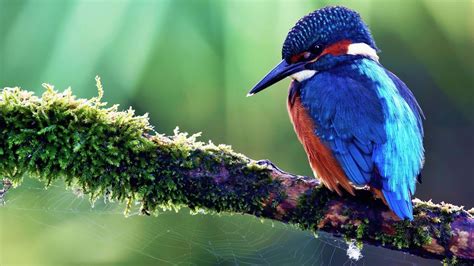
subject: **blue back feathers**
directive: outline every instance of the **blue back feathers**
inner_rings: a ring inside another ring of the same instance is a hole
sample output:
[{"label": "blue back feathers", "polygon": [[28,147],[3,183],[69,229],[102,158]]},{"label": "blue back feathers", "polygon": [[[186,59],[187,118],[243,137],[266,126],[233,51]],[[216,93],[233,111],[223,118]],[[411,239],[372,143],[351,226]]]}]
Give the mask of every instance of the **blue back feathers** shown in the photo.
[{"label": "blue back feathers", "polygon": [[336,66],[325,71],[321,71],[312,78],[303,82],[300,93],[303,105],[307,108],[316,125],[316,133],[330,148],[351,182],[357,185],[370,185],[381,189],[387,202],[392,210],[401,218],[413,219],[411,197],[415,191],[416,178],[422,168],[424,151],[422,144],[423,131],[421,121],[422,113],[412,94],[405,85],[394,75],[386,70],[376,62],[369,59],[359,58]]},{"label": "blue back feathers", "polygon": [[366,43],[376,50],[378,50],[368,28],[362,20],[358,13],[345,7],[335,6],[337,7],[326,7],[315,11],[300,19],[296,24],[289,32],[283,45],[282,54],[282,59],[287,59],[294,55],[306,50],[312,45],[316,44],[324,46],[335,43],[342,40],[350,40],[354,43]]}]

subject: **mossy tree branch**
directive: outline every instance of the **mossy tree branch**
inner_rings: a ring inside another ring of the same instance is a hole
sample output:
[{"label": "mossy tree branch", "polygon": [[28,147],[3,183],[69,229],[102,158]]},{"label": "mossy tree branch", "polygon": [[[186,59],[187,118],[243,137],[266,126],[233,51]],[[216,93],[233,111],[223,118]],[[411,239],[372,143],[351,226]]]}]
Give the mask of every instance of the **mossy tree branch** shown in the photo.
[{"label": "mossy tree branch", "polygon": [[[285,173],[268,161],[255,161],[232,151],[229,146],[209,144],[196,141],[196,137],[176,132],[174,136],[164,136],[153,131],[146,116],[135,116],[132,110],[121,112],[114,106],[106,109],[101,101],[102,89],[98,79],[99,97],[88,100],[76,99],[69,90],[58,94],[49,84],[41,98],[18,88],[4,88],[0,100],[0,175],[17,185],[21,183],[23,176],[29,175],[48,184],[61,178],[69,186],[79,187],[93,199],[103,196],[111,200],[127,203],[126,211],[137,201],[141,203],[141,213],[146,214],[156,213],[160,208],[177,208],[186,206],[193,210],[204,210],[218,212],[243,213],[293,224],[303,229],[329,232],[335,235],[386,248],[400,250],[423,257],[474,263],[474,212],[448,204],[435,205],[430,202],[414,201],[414,222],[398,221],[388,209],[367,190],[358,189],[355,197],[349,195],[339,196],[322,187],[316,179]],[[1,189],[0,198],[5,193]]]}]

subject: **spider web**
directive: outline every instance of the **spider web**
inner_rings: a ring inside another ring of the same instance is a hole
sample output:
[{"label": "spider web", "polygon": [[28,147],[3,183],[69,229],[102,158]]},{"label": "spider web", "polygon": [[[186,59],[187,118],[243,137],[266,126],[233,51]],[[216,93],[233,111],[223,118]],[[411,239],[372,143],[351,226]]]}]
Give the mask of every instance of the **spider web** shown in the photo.
[{"label": "spider web", "polygon": [[293,226],[267,220],[263,220],[247,215],[231,214],[209,215],[191,215],[187,209],[182,209],[178,212],[162,212],[156,217],[139,216],[135,211],[128,217],[123,216],[124,205],[99,200],[92,205],[88,199],[66,189],[63,183],[52,184],[47,190],[41,183],[27,179],[20,187],[9,190],[6,196],[6,204],[0,208],[0,264],[64,264],[79,263],[83,264],[114,263],[141,265],[217,265],[249,265],[253,264],[274,265],[380,265],[430,265],[434,262],[408,255],[365,245],[362,251],[362,258],[357,261],[350,259],[347,255],[348,243],[321,232],[317,237],[310,232],[302,231]]}]

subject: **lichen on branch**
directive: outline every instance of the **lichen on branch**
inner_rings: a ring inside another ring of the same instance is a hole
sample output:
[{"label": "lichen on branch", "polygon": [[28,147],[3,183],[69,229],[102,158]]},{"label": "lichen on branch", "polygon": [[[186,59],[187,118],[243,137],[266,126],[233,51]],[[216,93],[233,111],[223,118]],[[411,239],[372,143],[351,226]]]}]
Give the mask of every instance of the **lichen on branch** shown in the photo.
[{"label": "lichen on branch", "polygon": [[352,240],[404,251],[424,257],[470,262],[474,260],[473,212],[447,204],[437,205],[427,202],[415,201],[414,222],[400,221],[379,201],[374,199],[368,190],[358,189],[355,197],[349,195],[339,196],[322,187],[316,179],[285,173],[268,161],[255,161],[235,152],[228,146],[196,141],[197,135],[189,136],[176,130],[173,136],[161,135],[154,131],[146,116],[136,116],[132,109],[120,112],[117,106],[107,107],[101,100],[103,89],[98,78],[99,97],[88,99],[76,99],[70,90],[56,92],[51,85],[44,84],[45,91],[40,98],[30,92],[16,88],[5,88],[0,94],[0,176],[11,181],[14,187],[20,185],[25,175],[30,176],[49,184],[56,180],[64,180],[69,187],[78,187],[93,200],[103,196],[108,200],[126,203],[125,213],[134,203],[139,201],[142,214],[152,214],[161,209],[188,207],[193,211],[202,210],[213,212],[243,213],[293,224],[303,229],[315,231],[322,230]]},{"label": "lichen on branch", "polygon": [[[81,188],[92,200],[105,195],[108,199],[127,203],[127,211],[132,202],[140,201],[142,213],[150,213],[156,211],[158,207],[167,208],[176,208],[186,205],[192,209],[203,208],[218,211],[225,210],[238,212],[249,211],[258,215],[262,208],[262,199],[268,197],[268,190],[273,188],[275,183],[264,168],[254,164],[247,158],[231,151],[230,147],[222,145],[205,144],[196,140],[196,135],[188,137],[186,133],[175,132],[175,136],[167,137],[155,133],[149,124],[147,116],[135,116],[132,109],[123,112],[117,110],[117,105],[106,109],[98,97],[90,100],[76,99],[69,89],[62,93],[55,92],[52,86],[45,85],[46,90],[40,99],[29,92],[16,88],[3,90],[0,103],[0,155],[0,175],[9,179],[16,185],[20,183],[25,173],[49,184],[58,179],[63,179],[67,185]],[[213,180],[217,174],[221,180]],[[234,168],[225,168],[231,164]]]}]

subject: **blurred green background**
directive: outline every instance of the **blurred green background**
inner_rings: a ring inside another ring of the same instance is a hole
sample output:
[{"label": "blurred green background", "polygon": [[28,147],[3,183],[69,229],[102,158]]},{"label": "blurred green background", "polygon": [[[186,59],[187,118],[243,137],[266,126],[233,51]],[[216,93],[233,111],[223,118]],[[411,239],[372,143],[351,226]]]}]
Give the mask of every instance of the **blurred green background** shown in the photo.
[{"label": "blurred green background", "polygon": [[[71,86],[75,94],[81,97],[91,97],[97,94],[94,77],[100,75],[105,86],[105,101],[121,104],[123,110],[131,106],[140,114],[148,112],[158,132],[170,134],[175,126],[192,133],[202,131],[204,140],[230,144],[235,150],[257,159],[270,159],[284,169],[298,174],[311,175],[304,152],[297,140],[286,113],[287,80],[252,98],[245,98],[247,92],[280,58],[282,44],[287,32],[300,17],[320,7],[330,4],[342,4],[358,10],[370,27],[380,49],[381,63],[398,75],[412,90],[426,113],[425,130],[426,161],[423,184],[419,185],[416,196],[424,200],[443,201],[472,207],[474,127],[474,1],[378,1],[222,1],[216,0],[192,1],[132,1],[0,0],[0,87],[18,86],[41,94],[43,82],[52,83],[59,91]],[[122,217],[123,206],[98,202],[93,209],[87,199],[77,197],[59,182],[45,191],[43,185],[27,179],[22,186],[9,192],[6,206],[0,208],[0,265],[29,264],[33,265],[108,264],[158,265],[175,264],[287,264],[341,265],[348,262],[344,243],[325,235],[318,238],[289,226],[240,215],[190,215],[187,210],[163,213],[157,217]],[[434,262],[372,247],[364,247],[364,258],[356,264],[414,265],[428,265]]]}]

